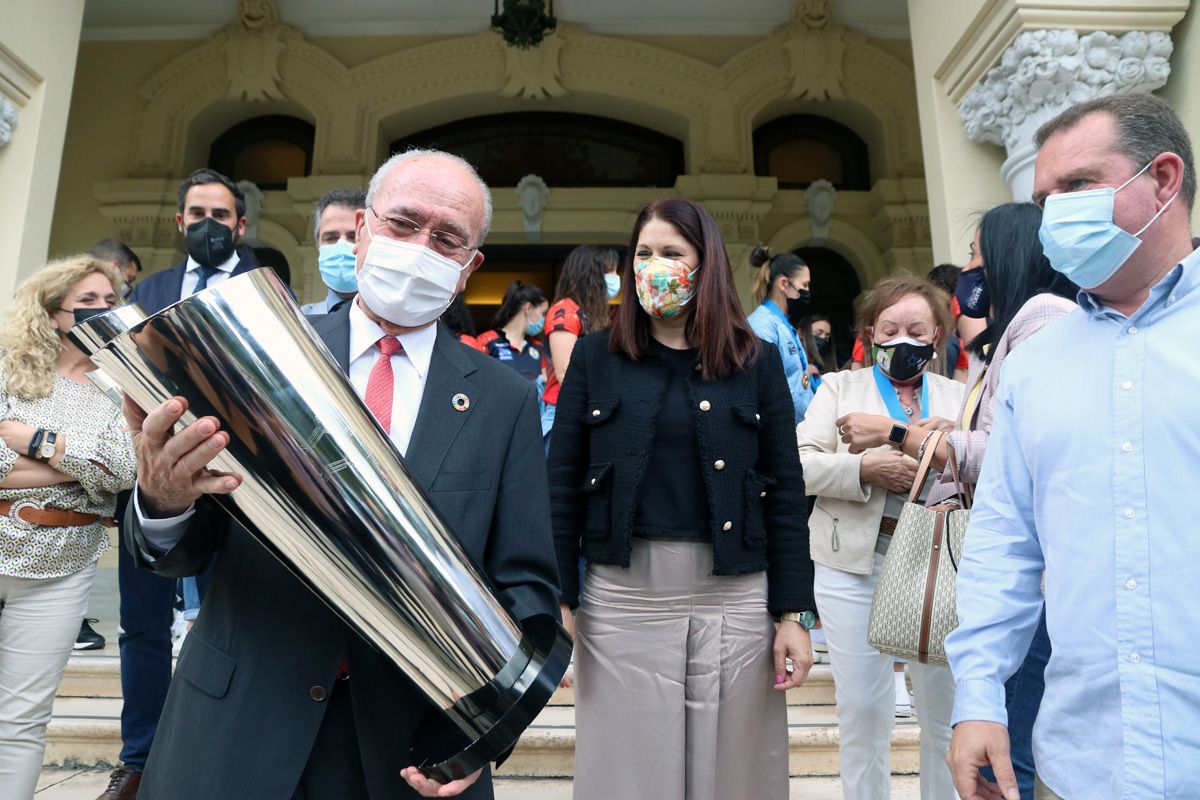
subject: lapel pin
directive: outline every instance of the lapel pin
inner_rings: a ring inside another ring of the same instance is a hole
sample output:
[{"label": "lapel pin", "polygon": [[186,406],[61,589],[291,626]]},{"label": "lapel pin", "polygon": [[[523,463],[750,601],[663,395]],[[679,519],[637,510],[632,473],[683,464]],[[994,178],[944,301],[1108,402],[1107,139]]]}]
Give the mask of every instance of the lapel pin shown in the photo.
[{"label": "lapel pin", "polygon": [[451,401],[452,407],[459,412],[464,412],[468,410],[470,406],[470,401],[467,395],[462,393],[459,393],[454,395]]}]

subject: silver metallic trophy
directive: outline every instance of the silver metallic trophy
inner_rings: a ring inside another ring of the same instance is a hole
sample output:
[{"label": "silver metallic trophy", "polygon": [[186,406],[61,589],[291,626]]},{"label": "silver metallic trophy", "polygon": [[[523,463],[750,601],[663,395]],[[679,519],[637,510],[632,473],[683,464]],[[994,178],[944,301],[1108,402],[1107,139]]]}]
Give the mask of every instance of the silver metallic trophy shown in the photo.
[{"label": "silver metallic trophy", "polygon": [[189,407],[180,428],[205,415],[217,418],[231,441],[210,467],[243,475],[243,483],[229,495],[213,497],[360,635],[387,656],[445,713],[447,720],[416,733],[413,759],[428,775],[442,781],[461,778],[494,760],[501,762],[552,695],[569,663],[571,643],[554,618],[547,615],[516,624],[408,473],[389,438],[363,404],[274,271],[260,268],[231,278],[148,317],[136,306],[126,306],[75,325],[69,335],[106,375],[143,409],[152,409],[173,395],[187,398]]}]

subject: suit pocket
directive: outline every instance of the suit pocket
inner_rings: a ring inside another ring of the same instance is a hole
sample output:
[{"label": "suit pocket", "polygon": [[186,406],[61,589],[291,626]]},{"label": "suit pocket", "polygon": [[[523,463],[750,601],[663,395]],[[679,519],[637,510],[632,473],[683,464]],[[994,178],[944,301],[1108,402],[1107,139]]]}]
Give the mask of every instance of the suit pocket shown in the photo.
[{"label": "suit pocket", "polygon": [[744,424],[756,429],[761,427],[761,416],[755,404],[738,404],[733,406],[733,410],[735,418]]},{"label": "suit pocket", "polygon": [[492,485],[493,472],[487,471],[471,471],[467,472],[440,472],[433,481],[430,491],[435,492],[474,491],[491,489]]},{"label": "suit pocket", "polygon": [[615,413],[619,405],[619,400],[614,399],[612,400],[594,400],[588,402],[585,412],[584,421],[589,425],[596,425],[608,421]]},{"label": "suit pocket", "polygon": [[744,481],[744,540],[747,545],[760,546],[766,543],[767,536],[765,518],[765,505],[771,488],[776,482],[772,479],[748,469]]},{"label": "suit pocket", "polygon": [[589,538],[605,538],[609,535],[611,527],[611,483],[612,463],[594,464],[589,467],[581,487],[584,505],[584,534]]},{"label": "suit pocket", "polygon": [[235,659],[200,639],[193,630],[188,637],[185,648],[177,666],[176,674],[186,680],[204,693],[220,700],[227,692],[237,664]]}]

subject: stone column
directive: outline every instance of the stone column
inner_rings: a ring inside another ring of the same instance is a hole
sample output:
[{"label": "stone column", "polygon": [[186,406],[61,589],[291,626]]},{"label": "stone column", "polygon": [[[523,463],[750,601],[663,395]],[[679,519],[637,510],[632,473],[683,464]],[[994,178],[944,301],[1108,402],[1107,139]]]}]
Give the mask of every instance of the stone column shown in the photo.
[{"label": "stone column", "polygon": [[1131,31],[1119,37],[1101,30],[1081,35],[1073,29],[1025,31],[1004,52],[1000,60],[958,105],[967,135],[972,141],[1002,145],[1008,156],[1001,168],[1001,176],[1018,202],[1031,199],[1036,151],[1033,138],[1038,127],[1070,106],[1099,96],[1152,91],[1164,86],[1170,73],[1171,38],[1164,32]]},{"label": "stone column", "polygon": [[0,24],[0,232],[0,313],[9,305],[15,286],[48,261],[51,223],[54,214],[85,0],[46,3],[39,0],[11,0],[3,3],[3,20]]}]

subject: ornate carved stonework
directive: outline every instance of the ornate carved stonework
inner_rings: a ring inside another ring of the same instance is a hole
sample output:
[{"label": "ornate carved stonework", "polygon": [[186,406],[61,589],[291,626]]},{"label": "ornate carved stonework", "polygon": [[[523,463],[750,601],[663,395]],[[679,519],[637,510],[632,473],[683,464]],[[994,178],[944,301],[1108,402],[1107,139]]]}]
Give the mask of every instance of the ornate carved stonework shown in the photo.
[{"label": "ornate carved stonework", "polygon": [[523,228],[525,239],[531,241],[540,241],[542,228],[543,214],[550,190],[542,178],[532,173],[523,177],[514,188],[522,214]]},{"label": "ornate carved stonework", "polygon": [[837,191],[830,181],[823,179],[819,179],[811,184],[805,191],[805,197],[812,228],[812,235],[814,240],[822,240],[828,237]]},{"label": "ornate carved stonework", "polygon": [[517,97],[525,99],[544,99],[548,97],[562,97],[569,93],[562,85],[559,59],[566,40],[556,31],[545,36],[538,47],[530,48],[505,47],[505,70],[506,82],[499,94],[503,97]]},{"label": "ornate carved stonework", "polygon": [[797,0],[793,12],[793,26],[796,33],[783,44],[789,56],[791,85],[787,98],[792,99],[813,100],[844,99],[842,67],[845,49],[844,29],[837,25],[831,25],[831,10],[829,0]]},{"label": "ornate carved stonework", "polygon": [[262,190],[254,183],[248,180],[237,181],[237,186],[242,190],[245,200],[245,210],[246,226],[241,239],[254,247],[263,244],[259,238],[259,222],[262,216],[264,197]]},{"label": "ornate carved stonework", "polygon": [[1082,36],[1073,30],[1040,30],[1021,33],[981,83],[972,88],[958,108],[968,136],[973,140],[1006,146],[1010,156],[1030,142],[1037,127],[1071,105],[1099,96],[1152,91],[1164,85],[1170,73],[1169,59],[1173,45],[1167,33],[1132,31],[1120,37],[1099,30]]},{"label": "ornate carved stonework", "polygon": [[217,34],[226,38],[227,44],[225,49],[229,84],[227,99],[234,100],[244,99],[253,102],[284,99],[285,94],[280,85],[279,61],[287,46],[286,39],[300,37],[299,31],[282,23],[272,0],[239,0],[239,19]]},{"label": "ornate carved stonework", "polygon": [[0,95],[0,147],[6,146],[11,140],[13,135],[13,131],[17,124],[19,116],[19,110],[15,104],[6,97]]}]

